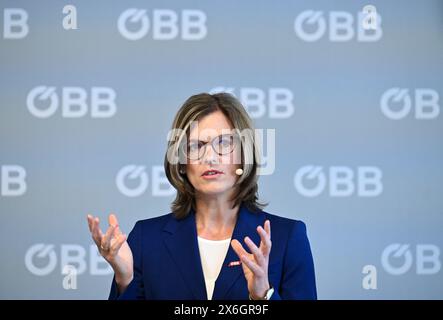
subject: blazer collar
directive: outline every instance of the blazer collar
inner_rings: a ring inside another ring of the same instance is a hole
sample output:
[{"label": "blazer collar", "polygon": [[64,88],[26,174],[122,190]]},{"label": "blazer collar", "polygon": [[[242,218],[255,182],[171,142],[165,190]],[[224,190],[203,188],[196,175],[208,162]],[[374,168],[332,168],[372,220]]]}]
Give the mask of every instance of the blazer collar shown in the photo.
[{"label": "blazer collar", "polygon": [[[192,208],[186,218],[178,220],[172,215],[170,219],[163,229],[163,240],[170,254],[186,283],[197,300],[206,300],[207,296],[206,289],[198,245],[195,212]],[[265,216],[262,212],[258,213],[254,213],[250,211],[243,205],[241,205],[238,212],[236,224],[231,238],[239,240],[247,251],[249,250],[244,242],[244,237],[249,236],[256,245],[260,245],[260,238],[256,230],[257,225],[263,225]],[[243,275],[242,265],[229,266],[229,263],[235,261],[241,261],[230,245],[218,277],[216,281],[212,299],[214,300],[227,299],[226,295],[231,287],[240,275]]]}]

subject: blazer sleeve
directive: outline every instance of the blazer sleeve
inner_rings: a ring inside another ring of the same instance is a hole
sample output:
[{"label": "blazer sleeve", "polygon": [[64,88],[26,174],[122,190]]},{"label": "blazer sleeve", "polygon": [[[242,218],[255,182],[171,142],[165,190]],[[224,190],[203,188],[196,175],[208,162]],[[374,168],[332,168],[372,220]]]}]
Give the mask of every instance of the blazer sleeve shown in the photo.
[{"label": "blazer sleeve", "polygon": [[137,222],[132,230],[129,235],[127,240],[128,244],[131,249],[133,257],[134,263],[134,272],[133,279],[123,293],[119,293],[115,279],[115,275],[112,281],[111,288],[108,300],[138,300],[145,299],[144,288],[142,276],[142,268],[141,245],[141,239],[142,233],[140,222]]},{"label": "blazer sleeve", "polygon": [[312,254],[306,230],[306,225],[301,221],[295,221],[295,223],[289,237],[286,249],[286,253],[284,258],[282,279],[281,283],[280,290],[275,290],[270,300],[316,300],[317,298],[314,266]]}]

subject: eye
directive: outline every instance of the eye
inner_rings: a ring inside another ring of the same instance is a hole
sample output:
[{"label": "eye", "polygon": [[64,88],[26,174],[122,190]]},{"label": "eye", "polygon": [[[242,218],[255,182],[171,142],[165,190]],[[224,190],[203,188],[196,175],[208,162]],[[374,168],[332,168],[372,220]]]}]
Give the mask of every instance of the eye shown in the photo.
[{"label": "eye", "polygon": [[232,137],[230,136],[220,136],[219,139],[219,145],[223,148],[229,147],[231,145],[232,141]]},{"label": "eye", "polygon": [[199,150],[199,144],[195,142],[191,143],[188,145],[189,151],[194,151]]},{"label": "eye", "polygon": [[204,143],[199,141],[200,142],[193,142],[189,143],[189,151],[198,151],[203,147]]}]

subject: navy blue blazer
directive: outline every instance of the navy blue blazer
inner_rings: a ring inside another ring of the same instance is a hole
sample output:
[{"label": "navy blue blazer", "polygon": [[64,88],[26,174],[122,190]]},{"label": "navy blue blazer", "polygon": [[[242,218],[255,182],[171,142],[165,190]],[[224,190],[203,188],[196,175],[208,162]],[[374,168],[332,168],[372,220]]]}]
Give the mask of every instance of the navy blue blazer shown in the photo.
[{"label": "navy blue blazer", "polygon": [[[134,276],[132,281],[122,294],[118,293],[115,278],[112,283],[109,299],[148,299],[171,300],[207,300],[207,296],[203,272],[199,252],[195,217],[195,213],[192,209],[186,218],[177,220],[172,213],[158,217],[144,220],[137,222],[128,237],[128,243],[132,251],[134,260]],[[270,300],[291,299],[317,299],[314,266],[310,246],[306,232],[306,227],[303,222],[281,217],[262,211],[258,213],[252,213],[243,204],[240,208],[232,239],[237,239],[249,250],[244,241],[245,236],[249,236],[254,243],[259,247],[260,237],[256,230],[257,225],[263,226],[266,219],[270,219],[272,247],[269,260],[268,275],[270,284],[276,289]],[[230,262],[240,260],[230,245],[219,275],[216,281],[212,300],[249,300],[247,284],[241,265],[228,266]]]}]

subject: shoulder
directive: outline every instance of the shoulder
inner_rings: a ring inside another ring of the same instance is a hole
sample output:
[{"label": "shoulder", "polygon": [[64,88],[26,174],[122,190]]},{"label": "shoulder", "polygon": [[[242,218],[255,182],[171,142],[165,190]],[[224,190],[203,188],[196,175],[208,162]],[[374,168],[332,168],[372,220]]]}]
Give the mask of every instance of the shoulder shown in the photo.
[{"label": "shoulder", "polygon": [[173,214],[171,213],[167,213],[169,214],[163,214],[163,215],[145,219],[141,220],[139,220],[136,222],[133,230],[142,231],[142,232],[149,231],[161,231],[171,218],[173,218]]},{"label": "shoulder", "polygon": [[303,221],[285,217],[277,214],[271,213],[264,211],[260,213],[265,215],[265,219],[269,220],[271,225],[271,233],[275,234],[275,232],[281,233],[282,232],[289,235],[296,233],[306,233],[306,225]]},{"label": "shoulder", "polygon": [[273,249],[277,249],[276,255],[282,255],[285,257],[284,262],[286,270],[294,270],[298,268],[304,272],[307,272],[309,276],[313,275],[313,261],[312,254],[308,237],[306,224],[300,220],[292,219],[264,212],[271,224],[271,237],[273,245]]},{"label": "shoulder", "polygon": [[156,239],[160,237],[165,226],[171,219],[173,213],[169,213],[160,216],[139,220],[135,224],[128,236],[128,242],[131,247],[141,246],[141,244],[146,242],[157,243]]}]

